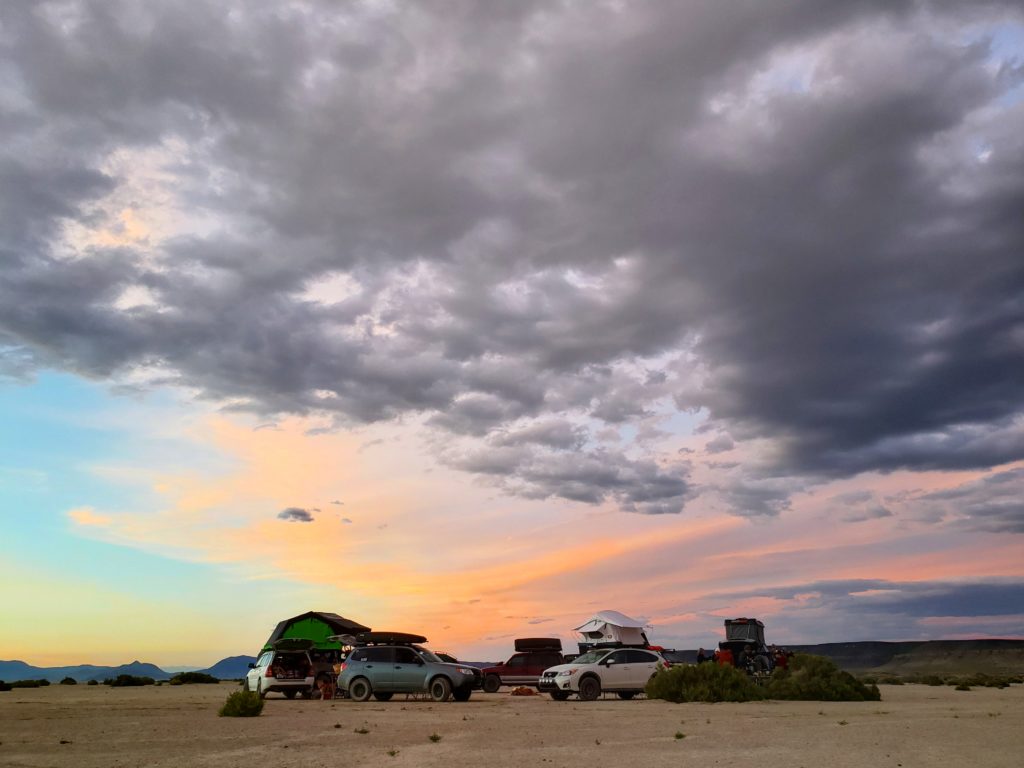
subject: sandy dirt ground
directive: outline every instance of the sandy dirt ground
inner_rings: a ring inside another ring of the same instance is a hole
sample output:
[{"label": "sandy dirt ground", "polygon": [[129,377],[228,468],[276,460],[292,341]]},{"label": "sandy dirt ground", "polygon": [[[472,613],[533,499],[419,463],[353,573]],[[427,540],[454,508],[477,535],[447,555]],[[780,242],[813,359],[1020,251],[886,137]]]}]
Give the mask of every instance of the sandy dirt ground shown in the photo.
[{"label": "sandy dirt ground", "polygon": [[606,699],[590,703],[553,701],[546,697],[512,697],[508,693],[476,694],[470,702],[440,704],[396,699],[386,704],[268,698],[260,718],[220,718],[215,713],[235,684],[113,689],[103,686],[57,686],[0,693],[0,766],[67,766],[75,768],[149,766],[261,766],[315,768],[320,766],[459,767],[463,766],[573,768],[609,761],[631,768],[702,766],[777,768],[864,766],[1001,766],[1017,768],[1024,764],[1024,686],[958,692],[949,687],[883,686],[881,703],[822,703],[672,704],[660,701]]}]

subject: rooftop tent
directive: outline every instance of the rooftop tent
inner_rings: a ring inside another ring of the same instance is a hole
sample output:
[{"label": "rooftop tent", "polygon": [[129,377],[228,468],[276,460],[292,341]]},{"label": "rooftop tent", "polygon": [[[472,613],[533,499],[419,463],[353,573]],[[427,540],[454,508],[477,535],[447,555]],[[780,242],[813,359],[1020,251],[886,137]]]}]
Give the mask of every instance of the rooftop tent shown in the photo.
[{"label": "rooftop tent", "polygon": [[334,613],[311,611],[279,622],[262,650],[269,650],[275,642],[284,639],[303,639],[312,641],[314,649],[339,649],[343,646],[339,642],[330,640],[330,636],[344,634],[357,634],[370,631],[368,627]]},{"label": "rooftop tent", "polygon": [[589,620],[574,630],[581,634],[587,644],[616,642],[633,645],[646,645],[648,641],[643,631],[645,626],[644,622],[633,619],[617,611],[611,610],[602,610]]},{"label": "rooftop tent", "polygon": [[764,625],[760,620],[749,618],[725,619],[726,642],[739,642],[748,643],[758,647],[765,646],[764,633]]}]

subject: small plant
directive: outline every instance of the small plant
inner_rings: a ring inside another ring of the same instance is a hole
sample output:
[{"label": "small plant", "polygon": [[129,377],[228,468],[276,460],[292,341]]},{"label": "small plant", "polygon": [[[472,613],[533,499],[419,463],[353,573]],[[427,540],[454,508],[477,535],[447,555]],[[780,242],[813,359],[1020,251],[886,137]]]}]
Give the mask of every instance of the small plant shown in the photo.
[{"label": "small plant", "polygon": [[685,734],[679,731],[677,731],[674,735],[675,740],[680,740],[685,738]]},{"label": "small plant", "polygon": [[339,723],[335,723],[333,727],[336,729],[339,729],[343,726]]},{"label": "small plant", "polygon": [[237,691],[230,694],[217,714],[223,717],[254,717],[261,714],[264,704],[263,698],[257,692]]},{"label": "small plant", "polygon": [[62,679],[59,684],[62,685],[77,685],[77,680],[69,676]]},{"label": "small plant", "polygon": [[398,755],[400,751],[400,750],[395,749],[391,749],[387,751],[387,753],[390,757],[394,757]]},{"label": "small plant", "polygon": [[972,687],[964,683],[961,683],[956,685],[954,690],[959,691],[971,691]]},{"label": "small plant", "polygon": [[355,733],[363,735],[370,733],[369,729],[368,729],[364,727],[360,727],[360,728],[353,729]]},{"label": "small plant", "polygon": [[99,684],[97,680],[93,679],[94,680],[89,680],[87,683],[88,686],[96,686]]},{"label": "small plant", "polygon": [[197,672],[184,672],[174,675],[169,682],[172,685],[189,684],[219,684],[219,679],[209,674]]},{"label": "small plant", "polygon": [[847,720],[843,719],[845,720],[842,720],[838,721],[838,725],[843,726],[847,725],[849,724]]},{"label": "small plant", "polygon": [[156,681],[152,678],[147,676],[137,676],[125,674],[121,674],[114,678],[105,679],[103,684],[114,687],[130,687],[154,685]]},{"label": "small plant", "polygon": [[429,738],[431,742],[435,743],[439,742],[442,738],[440,735],[435,732],[435,733],[431,734]]}]

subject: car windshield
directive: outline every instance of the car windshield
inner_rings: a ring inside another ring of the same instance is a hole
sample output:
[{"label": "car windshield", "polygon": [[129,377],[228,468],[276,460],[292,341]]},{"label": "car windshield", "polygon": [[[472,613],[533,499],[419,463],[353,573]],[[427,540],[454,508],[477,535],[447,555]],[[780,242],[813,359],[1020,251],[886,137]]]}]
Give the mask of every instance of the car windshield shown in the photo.
[{"label": "car windshield", "polygon": [[425,661],[433,663],[443,663],[441,659],[431,651],[419,646],[413,646],[413,647]]},{"label": "car windshield", "polygon": [[575,658],[571,663],[574,664],[590,664],[599,662],[603,658],[612,651],[605,649],[600,650],[591,650]]}]

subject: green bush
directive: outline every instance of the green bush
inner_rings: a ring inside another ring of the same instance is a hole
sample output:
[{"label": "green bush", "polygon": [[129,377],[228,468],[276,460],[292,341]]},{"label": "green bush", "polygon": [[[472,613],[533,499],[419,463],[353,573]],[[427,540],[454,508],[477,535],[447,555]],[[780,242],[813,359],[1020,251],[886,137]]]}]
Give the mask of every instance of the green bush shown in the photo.
[{"label": "green bush", "polygon": [[62,685],[77,685],[77,680],[69,676],[62,679],[59,684]]},{"label": "green bush", "polygon": [[152,685],[156,682],[152,677],[122,674],[113,679],[109,678],[105,680],[103,684],[114,687],[128,687]]},{"label": "green bush", "polygon": [[784,700],[841,701],[877,701],[882,698],[876,684],[865,685],[851,674],[841,670],[828,658],[806,654],[796,654],[790,660],[788,669],[778,669],[772,675],[764,689],[764,698]]},{"label": "green bush", "polygon": [[196,672],[184,672],[174,675],[169,682],[172,685],[189,684],[219,684],[219,679],[208,674]]},{"label": "green bush", "polygon": [[764,685],[759,685],[737,668],[708,663],[697,665],[677,665],[657,673],[647,684],[646,691],[648,697],[677,702],[715,702],[726,701],[739,702],[765,699],[786,700],[847,701],[877,701],[882,698],[876,684],[866,685],[850,674],[839,669],[829,658],[798,653],[790,659],[788,669],[776,669]]},{"label": "green bush", "polygon": [[15,681],[9,684],[13,688],[36,688],[49,686],[50,684],[48,680],[36,679],[31,679],[27,680],[23,680]]},{"label": "green bush", "polygon": [[89,680],[87,683],[88,686],[95,686],[99,684],[97,680],[93,679],[94,680]]},{"label": "green bush", "polygon": [[228,696],[225,703],[218,712],[219,717],[254,717],[261,714],[264,704],[263,698],[257,692],[237,691]]},{"label": "green bush", "polygon": [[675,665],[668,669],[657,672],[646,686],[646,693],[649,698],[659,698],[678,703],[683,702],[716,702],[727,701],[738,702],[763,699],[762,692],[745,673],[732,666],[721,666],[712,662],[696,665]]}]

